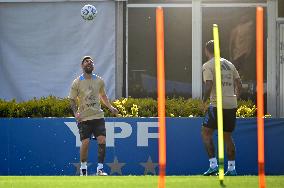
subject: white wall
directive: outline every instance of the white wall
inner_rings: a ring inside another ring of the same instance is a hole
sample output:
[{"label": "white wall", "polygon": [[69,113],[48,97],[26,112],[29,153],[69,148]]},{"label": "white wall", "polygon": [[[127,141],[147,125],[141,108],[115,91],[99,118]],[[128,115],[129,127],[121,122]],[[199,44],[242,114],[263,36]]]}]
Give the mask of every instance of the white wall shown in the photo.
[{"label": "white wall", "polygon": [[87,2],[80,2],[18,3],[0,3],[0,98],[8,100],[15,98],[19,101],[30,99],[34,97],[39,97],[53,95],[60,97],[66,97],[69,91],[70,85],[75,78],[81,74],[81,58],[85,55],[92,55],[95,59],[95,72],[105,80],[107,93],[111,98],[115,98],[115,1],[101,1],[99,2],[91,2],[98,8],[98,14],[94,21],[86,21],[81,18],[80,13],[81,7]]}]

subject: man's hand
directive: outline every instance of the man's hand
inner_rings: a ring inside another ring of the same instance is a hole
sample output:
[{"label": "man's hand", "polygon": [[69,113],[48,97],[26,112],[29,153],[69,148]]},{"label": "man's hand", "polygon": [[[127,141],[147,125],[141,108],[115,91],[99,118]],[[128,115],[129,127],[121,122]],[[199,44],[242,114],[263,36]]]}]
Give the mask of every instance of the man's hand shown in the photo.
[{"label": "man's hand", "polygon": [[109,109],[111,112],[112,113],[117,116],[119,112],[115,107],[111,106]]},{"label": "man's hand", "polygon": [[76,113],[75,116],[75,118],[77,122],[81,122],[82,120],[80,114],[81,113]]},{"label": "man's hand", "polygon": [[235,79],[235,84],[234,82],[235,86],[235,93],[237,97],[238,100],[240,97],[241,92],[242,88],[242,83],[240,78],[236,78],[238,79]]},{"label": "man's hand", "polygon": [[70,99],[70,106],[73,112],[75,118],[77,122],[80,122],[81,120],[80,113],[77,112],[78,106],[77,108],[76,100],[72,99]]},{"label": "man's hand", "polygon": [[207,108],[208,110],[208,106],[207,102],[202,102],[202,104],[201,108],[204,114],[206,114]]}]

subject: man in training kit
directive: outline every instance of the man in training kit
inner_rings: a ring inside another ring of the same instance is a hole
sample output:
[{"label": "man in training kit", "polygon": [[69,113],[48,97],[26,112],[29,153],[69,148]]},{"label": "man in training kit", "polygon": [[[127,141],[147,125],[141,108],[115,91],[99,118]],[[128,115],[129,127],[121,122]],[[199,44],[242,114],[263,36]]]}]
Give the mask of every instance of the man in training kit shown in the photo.
[{"label": "man in training kit", "polygon": [[[233,141],[231,133],[234,131],[236,118],[237,100],[239,96],[242,86],[241,80],[238,72],[233,64],[226,59],[220,58],[222,79],[223,115],[223,119],[224,127],[223,125],[225,147],[228,160],[228,168],[225,174],[227,176],[233,176],[237,175],[235,167],[235,145]],[[213,141],[213,134],[217,127],[216,89],[215,71],[214,52],[214,42],[215,41],[211,40],[206,43],[205,51],[208,61],[203,66],[203,79],[205,83],[205,91],[203,101],[206,102],[210,95],[210,104],[202,124],[202,128],[201,132],[204,145],[208,154],[210,165],[209,169],[202,175],[208,176],[211,175],[216,175],[218,172],[218,165],[217,160],[215,156],[215,147]]]},{"label": "man in training kit", "polygon": [[89,56],[85,56],[82,60],[81,65],[83,72],[83,74],[75,79],[72,84],[69,96],[71,107],[74,113],[79,131],[80,137],[81,142],[82,142],[80,150],[80,162],[81,160],[80,175],[83,176],[87,176],[87,163],[89,142],[91,137],[94,136],[97,141],[98,145],[98,156],[97,175],[107,175],[103,170],[103,165],[105,157],[106,145],[106,131],[104,117],[104,113],[101,108],[100,99],[106,105],[113,114],[118,114],[118,110],[111,105],[106,94],[104,81],[98,76],[92,73],[94,69],[94,64],[93,59]]}]

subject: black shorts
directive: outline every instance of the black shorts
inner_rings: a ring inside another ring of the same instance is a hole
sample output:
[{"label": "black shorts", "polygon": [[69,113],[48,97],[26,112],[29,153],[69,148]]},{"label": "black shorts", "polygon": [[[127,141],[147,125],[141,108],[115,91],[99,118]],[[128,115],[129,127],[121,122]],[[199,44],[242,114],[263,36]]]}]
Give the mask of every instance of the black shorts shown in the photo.
[{"label": "black shorts", "polygon": [[[223,131],[226,132],[233,132],[235,128],[236,120],[236,108],[232,109],[223,109]],[[212,106],[209,106],[208,110],[205,116],[203,121],[202,126],[207,127],[213,129],[217,129],[217,108]]]},{"label": "black shorts", "polygon": [[80,138],[81,141],[85,139],[93,137],[92,136],[92,135],[96,137],[101,136],[106,136],[106,133],[105,122],[104,118],[100,118],[102,119],[96,119],[84,121],[77,124],[79,130]]}]

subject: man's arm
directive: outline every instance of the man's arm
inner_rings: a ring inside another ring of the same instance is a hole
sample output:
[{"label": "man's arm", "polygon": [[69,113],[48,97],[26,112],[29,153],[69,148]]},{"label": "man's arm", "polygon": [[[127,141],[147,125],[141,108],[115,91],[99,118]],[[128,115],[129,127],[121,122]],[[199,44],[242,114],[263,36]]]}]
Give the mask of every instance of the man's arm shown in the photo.
[{"label": "man's arm", "polygon": [[112,103],[110,103],[108,98],[106,94],[104,89],[103,88],[100,94],[100,97],[102,101],[111,112],[116,115],[119,113],[117,109],[110,104]]},{"label": "man's arm", "polygon": [[212,80],[206,80],[205,85],[205,90],[203,98],[203,102],[206,102],[210,96],[211,90],[212,90],[213,82]]},{"label": "man's arm", "polygon": [[74,116],[79,123],[81,121],[80,116],[79,112],[78,114],[77,111],[78,107],[76,102],[77,101],[73,99],[69,99],[70,101],[70,106],[73,112]]},{"label": "man's arm", "polygon": [[236,29],[237,28],[233,29],[230,35],[229,46],[229,56],[231,61],[235,60],[234,59],[233,55],[234,55],[233,51],[236,34]]},{"label": "man's arm", "polygon": [[73,112],[74,116],[76,115],[78,107],[75,100],[73,99],[69,99],[70,101],[70,106]]},{"label": "man's arm", "polygon": [[235,79],[235,92],[238,99],[240,96],[240,95],[242,88],[242,83],[240,78],[236,78],[238,79]]},{"label": "man's arm", "polygon": [[79,113],[77,113],[78,108],[77,104],[78,90],[78,80],[75,79],[72,84],[71,87],[70,92],[68,97],[70,102],[70,106],[73,112],[74,116],[78,122],[79,120]]}]

